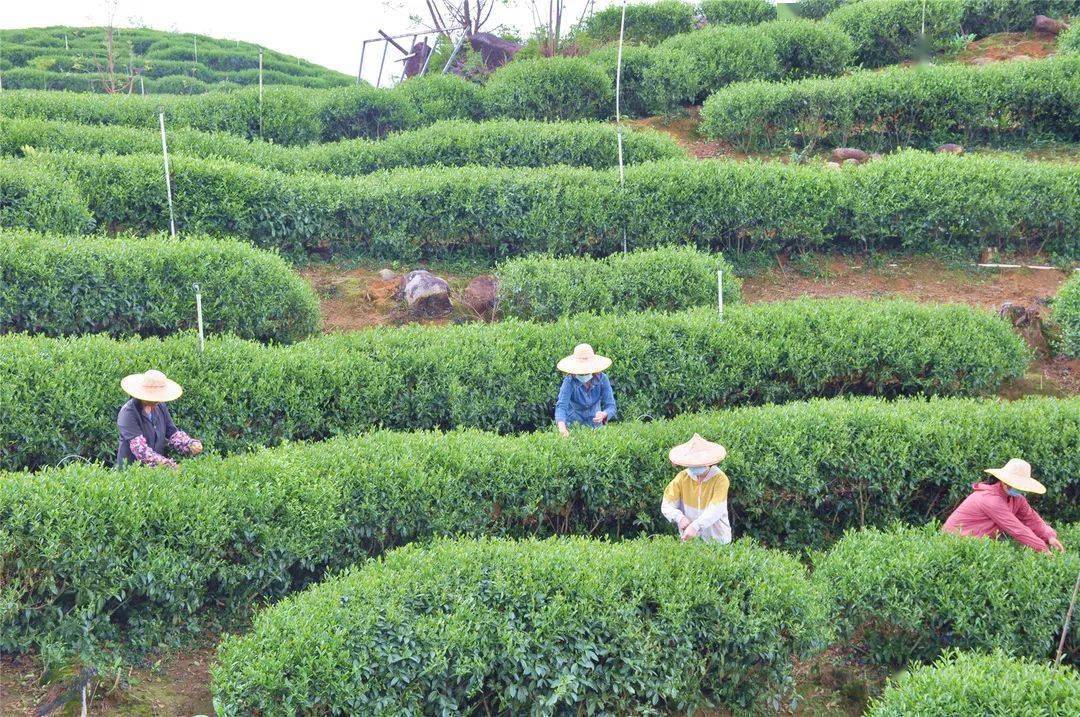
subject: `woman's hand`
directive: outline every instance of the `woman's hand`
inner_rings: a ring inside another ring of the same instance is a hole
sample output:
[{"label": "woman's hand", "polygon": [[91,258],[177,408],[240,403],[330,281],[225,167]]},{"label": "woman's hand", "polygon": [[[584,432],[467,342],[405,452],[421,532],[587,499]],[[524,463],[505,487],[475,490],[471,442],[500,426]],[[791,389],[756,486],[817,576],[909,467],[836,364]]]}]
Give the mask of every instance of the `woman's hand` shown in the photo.
[{"label": "woman's hand", "polygon": [[569,431],[565,422],[559,422],[557,425],[560,435],[565,438],[569,436]]},{"label": "woman's hand", "polygon": [[597,411],[593,419],[594,424],[601,425],[607,420],[607,413],[601,410]]},{"label": "woman's hand", "polygon": [[203,445],[200,440],[195,440],[190,444],[189,451],[191,456],[195,456],[200,454],[203,450]]},{"label": "woman's hand", "polygon": [[1064,545],[1055,537],[1049,540],[1048,543],[1051,549],[1056,550],[1063,553],[1065,550]]},{"label": "woman's hand", "polygon": [[678,519],[678,526],[680,533],[686,529],[688,525],[692,522],[686,517],[684,516]]},{"label": "woman's hand", "polygon": [[691,522],[682,532],[681,539],[684,541],[688,541],[698,536],[698,528]]}]

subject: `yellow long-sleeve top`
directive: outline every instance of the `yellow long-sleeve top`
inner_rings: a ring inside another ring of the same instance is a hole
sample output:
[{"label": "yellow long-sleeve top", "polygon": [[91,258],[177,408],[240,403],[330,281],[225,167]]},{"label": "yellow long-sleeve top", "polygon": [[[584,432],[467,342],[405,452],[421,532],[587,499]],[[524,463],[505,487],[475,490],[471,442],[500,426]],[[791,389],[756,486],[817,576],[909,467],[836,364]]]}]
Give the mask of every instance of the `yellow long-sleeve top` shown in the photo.
[{"label": "yellow long-sleeve top", "polygon": [[666,518],[677,525],[680,519],[684,517],[692,522],[698,530],[698,535],[701,539],[723,543],[730,543],[732,538],[727,508],[727,498],[730,481],[724,472],[714,467],[706,476],[699,480],[694,478],[686,469],[678,473],[665,490],[662,502],[661,511]]}]

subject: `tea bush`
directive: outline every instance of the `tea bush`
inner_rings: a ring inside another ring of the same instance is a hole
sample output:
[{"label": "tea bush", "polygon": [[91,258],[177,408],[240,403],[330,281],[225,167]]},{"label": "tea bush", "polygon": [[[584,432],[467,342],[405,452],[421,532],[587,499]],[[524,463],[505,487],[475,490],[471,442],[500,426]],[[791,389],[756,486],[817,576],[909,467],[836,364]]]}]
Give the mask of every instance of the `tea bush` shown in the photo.
[{"label": "tea bush", "polygon": [[[1060,18],[1064,16],[1076,16],[1080,11],[1080,2],[1076,0],[938,0],[942,2],[950,1],[961,7],[963,31],[980,36],[1001,32],[1030,30],[1034,17],[1039,14]],[[799,14],[809,18],[822,18],[842,5],[860,3],[864,0],[799,0]],[[910,0],[892,0],[896,2],[910,2]]]},{"label": "tea bush", "polygon": [[689,247],[667,247],[614,255],[598,260],[587,257],[558,258],[536,255],[507,261],[497,267],[499,313],[504,316],[547,321],[583,312],[598,313],[653,310],[670,311],[700,306],[714,306],[718,303],[717,270],[723,270],[724,302],[730,305],[741,300],[741,283],[723,257]]},{"label": "tea bush", "polygon": [[777,16],[776,6],[767,0],[701,0],[701,12],[710,24],[723,24],[752,25],[774,20]]},{"label": "tea bush", "polygon": [[1080,358],[1080,274],[1074,272],[1074,276],[1063,285],[1054,301],[1052,315],[1055,322],[1061,327],[1062,335],[1062,345],[1064,353],[1075,358]]},{"label": "tea bush", "polygon": [[860,0],[850,4],[845,4],[828,14],[827,21],[848,34],[854,42],[856,60],[866,67],[878,67],[916,58],[946,48],[951,39],[962,32],[963,8],[961,0],[928,0],[924,3],[907,0]]},{"label": "tea bush", "polygon": [[78,233],[92,229],[94,222],[86,201],[71,185],[46,167],[0,158],[0,229],[22,228],[49,231]]},{"label": "tea bush", "polygon": [[[637,45],[625,45],[622,52],[621,88],[620,109],[624,116],[644,117],[650,114],[644,95],[643,86],[645,74],[653,59],[654,53],[653,48]],[[602,68],[615,86],[618,57],[618,48],[613,45],[608,45],[589,54],[586,59]]]},{"label": "tea bush", "polygon": [[[572,433],[569,441],[550,431],[508,437],[468,430],[443,433],[386,431],[227,457],[205,456],[184,462],[180,473],[139,467],[121,471],[79,464],[40,473],[0,475],[0,547],[19,558],[0,562],[3,594],[0,649],[21,652],[45,640],[90,653],[98,643],[121,639],[146,647],[211,622],[246,616],[256,602],[298,589],[325,574],[402,544],[446,535],[525,537],[573,534],[627,537],[651,533],[675,534],[659,511],[660,496],[674,472],[667,460],[668,449],[698,431],[730,448],[723,466],[733,482],[728,505],[735,533],[794,551],[830,545],[846,528],[939,518],[966,494],[985,466],[1002,464],[1010,455],[1023,454],[1049,489],[1036,506],[1050,521],[1080,520],[1080,399],[1033,398],[1020,401],[838,399],[730,410]],[[196,395],[190,384],[176,411]]]},{"label": "tea bush", "polygon": [[821,648],[829,632],[821,601],[797,559],[742,541],[722,549],[702,544],[686,546],[671,538],[608,543],[565,538],[545,541],[439,541],[425,548],[405,548],[336,577],[260,615],[249,636],[225,639],[213,675],[215,705],[220,715],[323,713],[418,714],[435,710],[450,714],[628,714],[651,710],[690,714],[710,704],[744,710],[790,691],[791,656],[805,656]]},{"label": "tea bush", "polygon": [[[222,161],[176,157],[172,169],[177,226],[183,232],[235,235],[291,253],[313,250],[403,260],[446,257],[492,259],[529,253],[608,255],[622,250],[623,230],[631,249],[684,243],[714,250],[838,249],[971,252],[989,246],[1074,253],[1080,225],[1080,179],[1070,165],[1002,157],[960,156],[907,152],[838,172],[824,166],[730,161],[645,163],[626,168],[626,187],[620,187],[617,171],[553,167],[544,169],[430,168],[348,178],[304,174],[290,175]],[[56,167],[88,198],[97,223],[149,233],[165,230],[168,210],[162,186],[160,156],[92,156],[43,154],[34,160]]]},{"label": "tea bush", "polygon": [[320,325],[319,305],[314,293],[283,259],[240,242],[187,238],[175,241],[167,237],[106,239],[7,231],[0,234],[0,332],[25,332],[54,336],[102,332],[114,336],[161,336],[197,327],[192,283],[197,283],[202,291],[205,330],[211,333],[232,333],[242,338],[289,343],[317,333]]},{"label": "tea bush", "polygon": [[[834,602],[832,610],[841,639],[856,642],[870,663],[897,666],[916,660],[932,661],[948,648],[989,651],[998,648],[1016,656],[1042,660],[1053,656],[1080,563],[1075,547],[1080,543],[1080,525],[1056,526],[1067,551],[1047,556],[1008,540],[1001,541],[942,533],[935,525],[918,528],[869,529],[850,533],[814,561],[814,577]],[[1075,657],[1078,644],[1073,632],[1066,646]]]},{"label": "tea bush", "polygon": [[867,713],[868,717],[968,717],[972,715],[1044,715],[1048,717],[1069,717],[1080,713],[1080,674],[1068,667],[1053,667],[1046,663],[1014,658],[1000,651],[984,654],[949,651],[932,665],[919,667],[889,683],[883,695],[874,701]]},{"label": "tea bush", "polygon": [[1057,46],[1059,53],[1080,53],[1080,26],[1075,25],[1058,36]]},{"label": "tea bush", "polygon": [[932,148],[949,141],[968,145],[1039,141],[1047,138],[1071,143],[1080,139],[1080,119],[1074,109],[1080,101],[1080,90],[1075,80],[1080,72],[1080,56],[1033,61],[998,63],[980,68],[961,65],[922,66],[856,73],[840,78],[806,80],[794,83],[747,82],[728,86],[710,96],[702,109],[702,129],[707,135],[732,143],[744,149],[769,149],[790,145],[817,144],[842,147],[854,142],[868,150],[912,146]]},{"label": "tea bush", "polygon": [[15,335],[0,338],[0,468],[38,467],[75,453],[93,460],[109,460],[116,447],[115,416],[123,397],[118,384],[121,376],[154,368],[165,371],[187,388],[173,415],[213,447],[230,452],[292,439],[316,439],[379,426],[394,428],[475,427],[507,433],[549,426],[561,377],[553,365],[584,340],[617,362],[610,372],[622,417],[667,416],[706,408],[849,394],[893,396],[978,394],[994,389],[1004,379],[1022,374],[1029,352],[1007,323],[986,312],[955,305],[932,307],[903,302],[804,301],[730,307],[720,322],[714,308],[670,314],[650,313],[596,317],[580,316],[545,325],[515,321],[445,327],[390,328],[315,338],[285,347],[268,347],[231,338],[211,338],[201,354],[193,337],[117,341],[98,336],[61,339]]},{"label": "tea bush", "polygon": [[517,119],[540,120],[585,120],[604,119],[614,112],[614,88],[611,80],[601,68],[583,58],[571,57],[553,57],[518,61],[509,63],[492,74],[484,88],[487,115]]},{"label": "tea bush", "polygon": [[[455,166],[474,164],[488,167],[569,165],[602,168],[617,166],[616,128],[600,123],[554,123],[504,120],[487,122],[444,121],[422,128],[393,134],[380,141],[359,139],[297,147],[286,147],[258,141],[248,141],[234,135],[185,129],[169,131],[168,138],[171,154],[205,158],[215,157],[289,173],[305,171],[325,172],[345,176],[367,174],[383,169],[434,165]],[[28,147],[39,150],[124,154],[153,153],[156,147],[160,152],[160,135],[158,131],[124,127],[94,126],[35,119],[0,119],[0,154],[19,155]],[[626,129],[623,136],[624,161],[629,164],[687,156],[669,135],[655,131]]]},{"label": "tea bush", "polygon": [[[656,43],[674,35],[690,32],[696,28],[695,6],[679,0],[660,0],[652,3],[639,2],[627,4],[624,35],[626,43]],[[618,41],[622,16],[622,6],[615,4],[593,13],[577,30],[588,36],[603,41]]]}]

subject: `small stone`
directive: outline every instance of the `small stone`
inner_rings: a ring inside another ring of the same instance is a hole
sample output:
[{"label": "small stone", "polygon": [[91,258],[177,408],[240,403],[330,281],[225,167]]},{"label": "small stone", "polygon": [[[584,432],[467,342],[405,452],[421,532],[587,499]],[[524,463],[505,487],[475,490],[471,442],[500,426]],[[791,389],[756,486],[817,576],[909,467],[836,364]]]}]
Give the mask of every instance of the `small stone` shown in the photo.
[{"label": "small stone", "polygon": [[879,160],[883,158],[883,154],[876,152],[870,154],[870,159],[873,160]]},{"label": "small stone", "polygon": [[840,169],[841,166],[838,162],[828,161],[825,166],[832,169]]},{"label": "small stone", "polygon": [[859,160],[852,158],[848,158],[843,161],[843,165],[858,165],[860,164]]},{"label": "small stone", "polygon": [[448,315],[452,310],[449,285],[445,280],[432,274],[425,270],[415,270],[407,274],[404,279],[404,297],[411,312],[415,315],[431,318],[435,318]]},{"label": "small stone", "polygon": [[386,281],[390,281],[394,279],[398,276],[396,272],[388,268],[382,268],[378,273],[381,280]]},{"label": "small stone", "polygon": [[1028,61],[1034,59],[1030,56],[1025,54],[1020,54],[1022,55],[1017,55],[1012,58],[1012,60],[1017,61]]},{"label": "small stone", "polygon": [[994,62],[991,58],[985,57],[978,57],[971,60],[970,64],[977,66],[985,66],[990,64]]},{"label": "small stone", "polygon": [[842,147],[833,150],[831,154],[833,161],[842,162],[850,159],[854,159],[859,163],[865,162],[869,159],[869,155],[864,151],[856,148]]},{"label": "small stone", "polygon": [[953,143],[946,143],[936,148],[936,152],[941,153],[964,154],[964,149],[961,145]]},{"label": "small stone", "polygon": [[480,275],[471,280],[464,292],[464,300],[467,306],[478,315],[486,318],[493,317],[498,289],[498,281],[495,277],[487,275]]}]

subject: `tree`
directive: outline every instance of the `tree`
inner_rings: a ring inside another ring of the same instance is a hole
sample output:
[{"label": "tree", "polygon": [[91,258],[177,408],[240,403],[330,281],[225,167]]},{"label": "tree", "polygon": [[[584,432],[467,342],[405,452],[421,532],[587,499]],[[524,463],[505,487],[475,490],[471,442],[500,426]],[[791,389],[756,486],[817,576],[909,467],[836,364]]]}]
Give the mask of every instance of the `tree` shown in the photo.
[{"label": "tree", "polygon": [[114,0],[107,4],[107,21],[104,28],[104,57],[94,56],[93,60],[96,67],[99,81],[104,91],[109,94],[132,93],[137,73],[130,60],[130,47],[129,51],[128,73],[117,72],[116,64],[116,29],[114,23],[118,0]]}]

